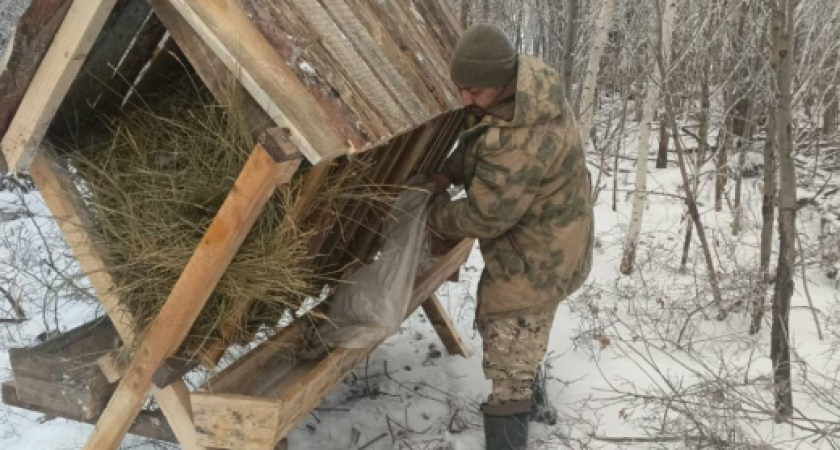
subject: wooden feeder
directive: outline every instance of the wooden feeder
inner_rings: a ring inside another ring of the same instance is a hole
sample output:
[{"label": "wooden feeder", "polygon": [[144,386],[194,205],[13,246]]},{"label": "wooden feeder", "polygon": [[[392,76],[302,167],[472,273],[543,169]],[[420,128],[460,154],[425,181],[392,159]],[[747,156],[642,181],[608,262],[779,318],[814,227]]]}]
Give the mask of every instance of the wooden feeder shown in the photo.
[{"label": "wooden feeder", "polygon": [[[413,173],[438,169],[456,139],[463,120],[454,88],[448,80],[448,59],[461,30],[445,0],[35,0],[19,22],[0,66],[0,129],[3,170],[30,173],[108,316],[30,349],[12,351],[14,380],[3,384],[3,400],[9,404],[97,425],[85,449],[116,449],[127,432],[176,441],[185,449],[273,449],[373,349],[336,349],[320,359],[302,361],[294,356],[313,320],[298,319],[191,392],[181,377],[196,365],[171,359],[276,186],[288,183],[305,158],[312,167],[304,177],[302,192],[290,215],[303,211],[342,156],[357,152],[376,151],[375,183],[401,184]],[[192,70],[220,101],[232,79],[249,94],[241,106],[259,142],[158,315],[139,341],[129,313],[121,303],[106,265],[88,231],[92,218],[49,138],[62,132],[57,116],[71,113],[82,127],[90,105],[100,112],[119,109],[128,96],[151,92],[170,75]],[[465,262],[473,243],[465,240],[451,248],[417,278],[410,311],[422,306],[450,353],[468,354],[433,293]],[[322,235],[312,245],[313,254],[324,255],[322,263],[342,267],[352,260],[365,262],[377,248],[379,219],[369,207],[348,201],[341,214],[351,219],[340,231],[346,242],[341,252],[332,252],[339,230]],[[114,363],[112,351],[127,344],[136,349],[127,368]],[[217,360],[229,344],[222,336],[207,350]],[[160,411],[142,411],[148,394],[153,396]]]}]

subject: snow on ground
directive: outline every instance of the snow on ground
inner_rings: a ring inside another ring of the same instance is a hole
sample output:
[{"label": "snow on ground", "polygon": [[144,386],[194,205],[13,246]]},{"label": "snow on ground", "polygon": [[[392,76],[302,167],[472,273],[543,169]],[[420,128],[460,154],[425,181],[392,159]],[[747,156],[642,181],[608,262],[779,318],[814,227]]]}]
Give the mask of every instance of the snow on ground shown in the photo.
[{"label": "snow on ground", "polygon": [[[549,347],[549,395],[561,414],[556,426],[533,425],[532,447],[548,449],[688,448],[750,448],[837,448],[836,434],[820,435],[823,429],[838,425],[840,413],[832,391],[836,384],[838,334],[836,324],[840,320],[833,262],[820,259],[836,254],[836,237],[818,242],[823,217],[837,217],[827,209],[838,202],[820,191],[821,206],[804,206],[797,216],[807,259],[809,290],[826,338],[819,341],[798,267],[791,316],[796,416],[794,424],[776,425],[772,420],[769,312],[760,333],[750,337],[748,305],[756,296],[761,193],[758,178],[744,179],[743,232],[738,236],[731,235],[733,187],[731,181],[723,212],[714,212],[712,166],[704,166],[699,199],[704,229],[711,246],[725,306],[732,310],[724,320],[717,320],[705,265],[696,236],[685,270],[679,270],[686,223],[681,177],[673,160],[667,169],[654,169],[651,157],[648,201],[635,274],[623,277],[618,271],[625,229],[630,214],[634,159],[622,158],[619,172],[605,177],[596,209],[596,245],[594,269],[587,284],[558,309]],[[475,356],[468,359],[447,355],[426,318],[417,312],[289,436],[294,450],[353,449],[443,449],[466,450],[483,448],[482,420],[478,407],[491,388],[481,371],[481,340],[473,327],[476,285],[483,264],[476,250],[461,271],[461,282],[445,284],[438,294]],[[20,325],[0,324],[0,380],[11,379],[8,348],[36,344],[40,334],[71,329],[102,313],[86,287],[37,193],[19,195],[0,191],[0,284],[23,304],[28,320]],[[67,450],[81,448],[92,427],[0,405],[0,449]],[[800,187],[799,198],[813,197],[828,177],[820,172],[813,182]],[[629,119],[624,148],[629,156],[636,147],[637,131]],[[133,438],[124,447],[150,450],[164,445]],[[618,210],[612,211],[613,177],[618,176]],[[12,317],[10,305],[0,298],[0,318]],[[829,221],[828,229],[836,232],[837,223]]]},{"label": "snow on ground", "polygon": [[[723,322],[716,319],[702,253],[693,250],[685,272],[678,270],[685,226],[680,175],[675,166],[650,172],[649,186],[652,193],[646,213],[635,275],[626,278],[618,273],[624,228],[629,216],[633,160],[621,161],[618,211],[611,211],[612,178],[607,178],[596,209],[597,243],[594,270],[586,286],[559,308],[551,337],[549,394],[561,417],[557,426],[534,425],[532,448],[687,448],[682,440],[715,437],[728,441],[731,448],[757,448],[762,441],[779,448],[832,448],[827,439],[793,426],[774,424],[770,415],[769,312],[759,335],[748,336],[749,318],[744,306],[734,308]],[[477,408],[490,389],[481,372],[481,341],[473,326],[476,285],[483,261],[475,251],[461,271],[462,282],[446,284],[439,293],[456,326],[477,354],[469,359],[447,355],[426,318],[417,312],[289,436],[295,450],[365,448],[372,449],[483,449],[482,419]],[[799,275],[791,315],[791,333],[800,363],[795,364],[796,405],[810,420],[796,422],[806,428],[823,420],[836,423],[838,410],[814,392],[818,387],[831,388],[837,366],[833,351],[838,339],[831,327],[838,317],[835,283],[815,266],[808,273],[810,291],[827,338],[819,342]],[[725,304],[748,303],[754,291],[760,226],[760,198],[757,179],[744,180],[744,231],[737,238],[731,235],[729,207],[719,214],[713,210],[709,176],[700,197],[705,231],[712,245]],[[22,325],[0,325],[0,379],[11,379],[7,348],[33,344],[41,332],[70,329],[98,314],[97,306],[77,291],[63,291],[63,297],[25,305],[30,319]],[[0,449],[79,449],[92,427],[0,405]],[[43,244],[27,250],[12,243],[36,240],[38,230],[54,242],[57,235],[36,195],[16,196],[6,193],[0,200],[0,210],[16,210],[23,199],[36,215],[3,223],[5,268],[13,258],[31,271],[44,265],[32,251],[44,251]],[[822,214],[807,206],[798,216],[807,252],[816,252],[814,238]],[[63,274],[74,272],[65,250],[54,247],[52,253]],[[126,448],[151,449],[160,445],[133,438]],[[634,131],[627,138],[628,148],[634,148]],[[707,439],[699,448],[718,448]],[[632,437],[642,440],[634,446],[623,439]]]}]

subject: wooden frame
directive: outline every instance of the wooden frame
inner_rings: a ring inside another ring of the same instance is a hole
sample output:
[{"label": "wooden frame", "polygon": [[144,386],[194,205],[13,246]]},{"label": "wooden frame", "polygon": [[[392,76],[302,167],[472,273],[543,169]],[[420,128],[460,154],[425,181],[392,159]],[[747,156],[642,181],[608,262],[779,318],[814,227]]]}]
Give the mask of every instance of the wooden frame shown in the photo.
[{"label": "wooden frame", "polygon": [[[273,359],[263,345],[215,378],[202,391],[191,395],[177,368],[159,388],[152,387],[153,377],[167,357],[174,354],[277,183],[289,182],[301,162],[301,154],[316,164],[353,150],[354,138],[346,139],[328,123],[330,115],[309,93],[248,17],[240,5],[225,1],[147,0],[161,22],[168,29],[203,80],[218,99],[225,97],[226,75],[236,79],[253,96],[245,99],[242,108],[265,145],[257,145],[226,201],[169,296],[166,305],[139,342],[130,366],[126,369],[113,366],[107,357],[99,360],[109,381],[122,379],[89,440],[85,449],[115,449],[133,423],[137,433],[179,442],[184,449],[201,450],[205,445],[250,448],[248,444],[195,430],[192,399],[201,413],[201,421],[218,421],[208,429],[224,429],[225,411],[248,413],[254,434],[265,442],[252,448],[272,449],[323,396],[379,344],[363,349],[336,349],[321,360],[299,364]],[[62,25],[51,24],[45,29],[59,29],[36,71],[23,73],[22,81],[29,85],[12,120],[0,143],[11,170],[28,170],[124,344],[136,343],[131,315],[121,304],[112,279],[87,230],[92,221],[72,181],[43,138],[117,0],[49,0],[62,8],[54,13]],[[418,279],[412,299],[411,312],[422,304],[449,352],[467,356],[468,352],[432,293],[465,261],[473,242],[463,241]],[[406,90],[405,95],[386,102],[392,113],[403,117],[394,122],[415,123],[434,113],[432,94],[414,92],[376,50],[356,49],[380,80],[369,79],[384,91]],[[259,393],[277,395],[280,403],[249,397],[231,400],[222,390],[249,372],[268,376],[257,389]],[[292,223],[329,174],[326,164],[314,167],[305,181],[304,194],[292,210]],[[423,158],[417,151],[382,168],[395,183]],[[269,340],[269,344],[299,345],[307,323],[302,319]],[[144,413],[135,421],[147,393],[152,394],[171,428],[148,429],[159,417]],[[357,22],[342,24],[342,32],[347,33],[356,47],[373,41]],[[429,126],[418,136],[404,138],[402,146],[417,146],[435,140],[434,127]],[[18,386],[6,382],[2,392],[9,403],[37,410],[18,398]],[[343,0],[336,10],[319,10],[332,16],[357,19]],[[206,407],[220,401],[227,402],[217,415]],[[139,26],[137,12],[129,12],[126,19]],[[358,244],[361,253],[369,249],[372,238]],[[93,415],[67,418],[92,422]],[[271,123],[282,127],[263,133]],[[280,373],[272,372],[280,363],[286,364]],[[220,353],[228,345],[223,339],[219,342]],[[46,42],[49,36],[38,34],[39,42]],[[298,8],[306,9],[306,2],[297,2]]]}]

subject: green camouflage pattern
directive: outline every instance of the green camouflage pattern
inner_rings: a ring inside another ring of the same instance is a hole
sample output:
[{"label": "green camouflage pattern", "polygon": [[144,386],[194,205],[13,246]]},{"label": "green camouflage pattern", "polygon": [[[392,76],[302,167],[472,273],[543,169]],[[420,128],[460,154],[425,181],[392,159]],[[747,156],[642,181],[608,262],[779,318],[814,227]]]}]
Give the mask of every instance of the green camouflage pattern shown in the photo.
[{"label": "green camouflage pattern", "polygon": [[493,405],[501,405],[505,403],[531,399],[535,377],[539,366],[546,352],[550,333],[556,310],[556,306],[517,316],[481,322],[478,329],[483,339],[483,366],[485,377],[492,382],[491,394],[487,403]]},{"label": "green camouflage pattern", "polygon": [[461,143],[445,164],[443,171],[455,184],[464,184],[468,196],[460,200],[435,202],[430,209],[429,224],[433,231],[452,238],[479,238],[485,266],[479,285],[478,320],[506,316],[559,303],[583,284],[591,268],[593,233],[593,207],[591,199],[591,182],[575,118],[565,98],[560,73],[537,58],[522,55],[518,64],[513,118],[509,121],[488,114],[463,132]]}]

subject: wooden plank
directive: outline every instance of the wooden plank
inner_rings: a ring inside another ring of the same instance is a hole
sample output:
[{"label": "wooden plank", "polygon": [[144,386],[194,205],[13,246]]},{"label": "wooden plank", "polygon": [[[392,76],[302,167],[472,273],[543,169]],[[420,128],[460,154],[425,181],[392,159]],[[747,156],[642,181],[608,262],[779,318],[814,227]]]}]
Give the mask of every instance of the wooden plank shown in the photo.
[{"label": "wooden plank", "polygon": [[[128,311],[122,306],[116,293],[114,282],[106,270],[105,264],[87,232],[91,219],[87,210],[75,185],[65,170],[63,170],[54,153],[49,147],[44,147],[37,155],[30,174],[44,200],[54,217],[67,243],[90,282],[111,321],[124,343],[132,343],[134,339],[133,321]],[[187,388],[184,382],[180,381],[155,392],[155,399],[184,450],[203,450],[198,446],[193,425]]]},{"label": "wooden plank", "polygon": [[113,7],[116,0],[74,0],[48,51],[33,78],[17,112],[0,144],[6,161],[10,170],[16,172],[28,170],[40,146],[47,129],[63,99],[81,67],[90,48]]},{"label": "wooden plank", "polygon": [[134,340],[133,322],[128,311],[119,301],[114,282],[106,269],[103,257],[95,247],[87,230],[92,228],[92,219],[72,179],[60,163],[53,150],[46,146],[38,153],[30,171],[31,176],[61,231],[67,244],[76,258],[82,270],[87,276],[96,294],[121,337],[125,343],[130,343]]},{"label": "wooden plank", "polygon": [[469,358],[473,355],[473,351],[464,343],[451,320],[440,302],[436,294],[432,294],[422,305],[422,308],[443,344],[449,354],[461,356],[465,358]]},{"label": "wooden plank", "polygon": [[[0,139],[4,136],[36,72],[71,4],[71,0],[34,0],[16,23],[4,53],[0,58]],[[0,173],[5,173],[7,169],[4,157],[0,156]]]},{"label": "wooden plank", "polygon": [[[363,349],[338,348],[319,361],[304,361],[292,367],[284,367],[285,372],[270,387],[260,386],[264,394],[276,398],[273,403],[277,409],[278,423],[263,425],[269,429],[275,431],[272,442],[277,442],[296,426],[298,422],[320,403],[324,397],[382,342],[377,342]],[[220,394],[222,388],[236,387],[229,380],[224,383],[210,384],[208,389],[194,392],[192,396],[200,442],[209,446],[222,441],[235,448],[248,444],[250,436],[235,436],[224,429],[217,429],[221,435],[216,435],[203,423],[218,423],[235,414],[229,411],[217,417],[217,405],[226,404],[230,407],[244,408],[234,412],[243,416],[252,414],[254,410],[267,408],[266,399],[250,396],[242,398],[228,393]],[[438,260],[437,264],[417,278],[409,309],[409,315],[443,283],[452,271],[457,270],[468,256],[474,240],[465,240],[452,249],[448,254]],[[261,364],[248,364],[238,370],[238,374],[259,373]],[[259,361],[270,362],[272,354],[268,346],[259,352]],[[242,399],[239,403],[225,402],[233,399]],[[243,399],[256,402],[252,404]]]},{"label": "wooden plank", "polygon": [[271,400],[231,394],[193,397],[193,404],[198,433],[203,445],[213,448],[224,448],[248,450],[270,450],[276,445],[273,429],[280,420],[277,403]]},{"label": "wooden plank", "polygon": [[100,375],[101,381],[94,380],[90,383],[53,382],[22,376],[15,376],[15,381],[18,397],[22,402],[43,407],[47,407],[57,412],[61,415],[74,415],[86,420],[92,420],[99,416],[103,409],[107,398],[101,395],[107,387],[107,381]]},{"label": "wooden plank", "polygon": [[[282,419],[277,429],[275,440],[278,441],[285,436],[313,409],[322,401],[323,397],[347,376],[349,372],[382,343],[376,342],[363,349],[355,349],[339,348],[332,352],[302,379],[290,385],[278,400],[280,406],[279,415]],[[416,282],[409,308],[409,315],[443,283],[452,271],[457,270],[466,260],[472,248],[474,241],[470,239],[461,242],[432,268],[426,271]]]},{"label": "wooden plank", "polygon": [[199,2],[188,2],[184,0],[171,0],[172,4],[216,55],[239,80],[246,89],[280,128],[289,128],[292,141],[313,165],[348,152],[349,146],[345,138],[335,131],[323,110],[314,102],[306,88],[256,28],[238,2],[223,0],[206,0]]},{"label": "wooden plank", "polygon": [[[330,164],[320,164],[311,168],[306,174],[296,200],[290,211],[284,217],[283,227],[300,227],[302,221],[308,213],[318,189],[322,187],[330,170]],[[215,366],[221,359],[231,342],[232,337],[236,331],[242,317],[231,317],[221,327],[221,337],[212,344],[205,354],[210,365]],[[242,307],[241,311],[247,311],[248,307]]]},{"label": "wooden plank", "polygon": [[[4,404],[44,414],[49,418],[60,417],[70,420],[86,423],[95,423],[95,419],[85,418],[80,411],[60,411],[45,405],[38,405],[27,403],[19,397],[16,382],[2,382],[2,399]],[[150,411],[143,411],[132,425],[129,432],[142,437],[169,442],[178,443],[174,435],[160,412]]]},{"label": "wooden plank", "polygon": [[90,450],[114,450],[119,446],[131,422],[139,411],[151,386],[154,373],[163,360],[174,353],[183,341],[224,272],[278,184],[289,182],[300,163],[299,158],[278,162],[258,143],[236,181],[234,186],[172,290],[160,312],[146,331],[136,350],[131,364],[84,448]]}]

